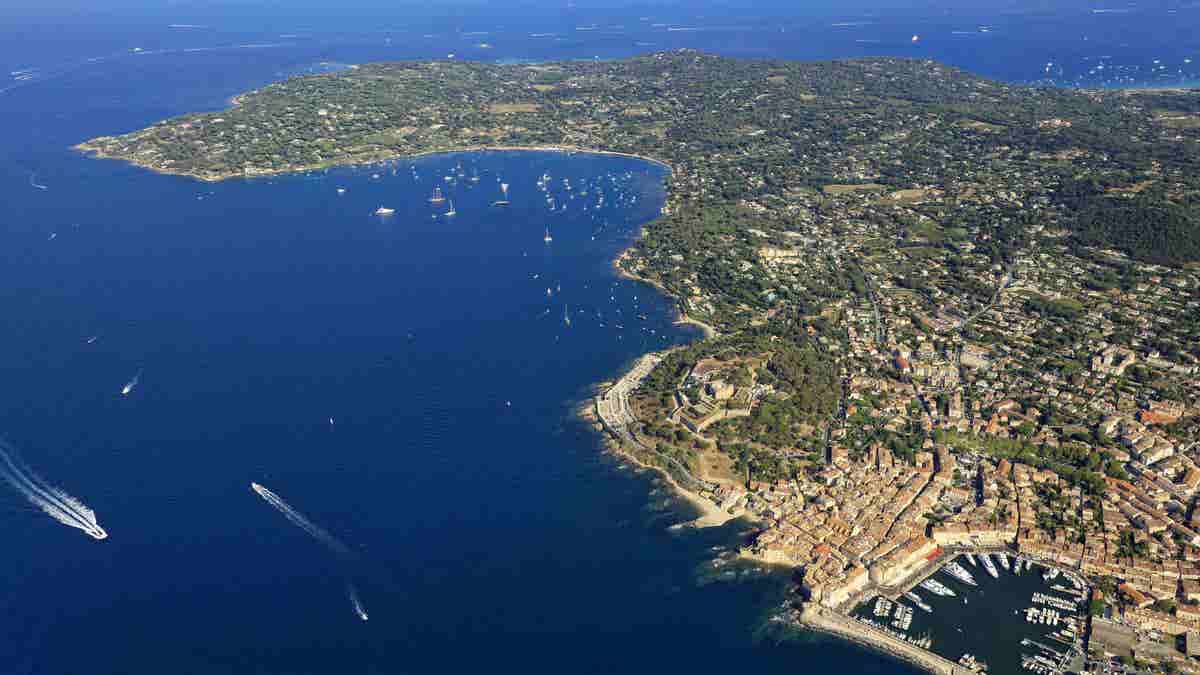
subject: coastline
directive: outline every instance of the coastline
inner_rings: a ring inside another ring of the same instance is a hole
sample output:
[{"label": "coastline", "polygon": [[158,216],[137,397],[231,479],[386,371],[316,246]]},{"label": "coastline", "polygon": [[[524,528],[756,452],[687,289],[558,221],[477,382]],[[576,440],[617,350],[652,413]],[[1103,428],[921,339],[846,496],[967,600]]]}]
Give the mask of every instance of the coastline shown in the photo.
[{"label": "coastline", "polygon": [[[649,162],[661,166],[673,173],[674,167],[661,159],[632,153],[567,145],[504,146],[484,145],[439,148],[410,153],[390,154],[361,159],[345,158],[340,160],[274,169],[256,170],[252,172],[226,173],[213,176],[198,175],[193,172],[156,167],[127,157],[105,153],[90,143],[105,137],[99,137],[81,142],[69,148],[93,158],[117,160],[163,175],[183,176],[204,182],[215,183],[238,178],[250,179],[280,175],[295,174],[338,167],[357,167],[386,162],[444,154],[500,152],[546,152],[592,154],[625,157]],[[240,106],[242,94],[230,99]]]},{"label": "coastline", "polygon": [[[622,262],[633,248],[630,246],[620,252],[617,257],[613,260],[612,264],[619,277],[643,283],[653,287],[666,296],[678,300],[676,296],[660,283],[628,271],[621,266]],[[676,309],[678,316],[674,323],[678,325],[692,325],[701,329],[703,333],[703,340],[712,339],[721,335],[719,331],[709,324],[689,316],[678,308],[678,303]]]},{"label": "coastline", "polygon": [[699,511],[701,515],[683,525],[699,528],[718,527],[743,516],[730,514],[719,508],[716,504],[685,488],[664,468],[647,462],[630,450],[620,441],[607,432],[595,411],[596,396],[579,406],[577,414],[580,419],[597,427],[606,451],[621,459],[641,468],[657,472],[674,492]]}]

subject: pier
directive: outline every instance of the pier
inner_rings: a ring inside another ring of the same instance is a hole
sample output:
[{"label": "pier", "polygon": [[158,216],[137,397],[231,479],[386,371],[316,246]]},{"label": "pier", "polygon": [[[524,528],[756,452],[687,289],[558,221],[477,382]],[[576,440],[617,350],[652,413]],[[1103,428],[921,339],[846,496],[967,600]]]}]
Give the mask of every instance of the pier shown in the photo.
[{"label": "pier", "polygon": [[840,638],[900,659],[937,675],[967,675],[974,672],[932,652],[917,647],[873,627],[856,620],[838,611],[808,603],[800,613],[798,619],[800,624],[810,629],[830,634]]}]

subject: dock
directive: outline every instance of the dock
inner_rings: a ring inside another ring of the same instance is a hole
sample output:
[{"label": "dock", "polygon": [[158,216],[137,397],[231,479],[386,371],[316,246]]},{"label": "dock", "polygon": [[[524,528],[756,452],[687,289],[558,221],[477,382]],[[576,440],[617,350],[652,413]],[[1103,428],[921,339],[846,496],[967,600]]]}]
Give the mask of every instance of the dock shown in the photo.
[{"label": "dock", "polygon": [[829,634],[907,662],[936,675],[974,675],[974,672],[956,663],[927,650],[915,646],[835,610],[807,603],[798,616],[799,623],[809,629]]}]

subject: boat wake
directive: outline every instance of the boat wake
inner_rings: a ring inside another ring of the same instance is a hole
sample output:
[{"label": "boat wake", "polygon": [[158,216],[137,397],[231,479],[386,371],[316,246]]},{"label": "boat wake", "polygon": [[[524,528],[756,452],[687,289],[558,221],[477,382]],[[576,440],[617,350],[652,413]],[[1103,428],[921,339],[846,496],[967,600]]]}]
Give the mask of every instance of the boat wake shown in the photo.
[{"label": "boat wake", "polygon": [[251,487],[256,493],[281,513],[291,522],[296,525],[337,554],[341,556],[348,557],[352,555],[350,549],[330,534],[295,510],[277,495],[258,483],[252,482]]},{"label": "boat wake", "polygon": [[94,512],[75,498],[47,483],[20,460],[14,447],[0,440],[0,476],[33,504],[62,524],[79,529],[99,541],[108,537],[107,532],[99,526]]},{"label": "boat wake", "polygon": [[368,614],[359,597],[355,586],[351,582],[347,582],[347,593],[350,601],[357,616],[363,621],[368,621]]},{"label": "boat wake", "polygon": [[121,395],[128,396],[138,384],[142,373],[142,369],[139,369],[132,379],[124,385],[121,391]]}]

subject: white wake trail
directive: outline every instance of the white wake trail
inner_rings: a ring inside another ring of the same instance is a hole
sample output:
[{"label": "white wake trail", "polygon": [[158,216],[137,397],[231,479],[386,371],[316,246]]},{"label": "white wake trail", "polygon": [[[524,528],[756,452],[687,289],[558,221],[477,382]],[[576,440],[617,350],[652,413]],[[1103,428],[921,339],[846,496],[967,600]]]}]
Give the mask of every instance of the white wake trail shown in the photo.
[{"label": "white wake trail", "polygon": [[347,582],[347,593],[350,601],[357,616],[363,621],[368,621],[368,614],[358,595],[356,587],[351,582]]},{"label": "white wake trail", "polygon": [[302,529],[336,553],[342,556],[352,556],[351,550],[330,534],[309,520],[286,503],[277,495],[258,483],[252,482],[251,487],[256,493],[285,516],[288,520]]},{"label": "white wake trail", "polygon": [[14,447],[0,440],[0,476],[33,504],[62,524],[79,529],[97,540],[105,539],[108,535],[106,531],[98,525],[95,513],[81,502],[63,491],[50,485],[19,460]]}]

